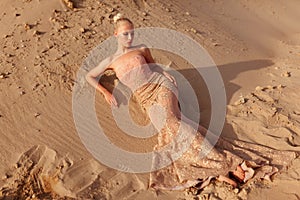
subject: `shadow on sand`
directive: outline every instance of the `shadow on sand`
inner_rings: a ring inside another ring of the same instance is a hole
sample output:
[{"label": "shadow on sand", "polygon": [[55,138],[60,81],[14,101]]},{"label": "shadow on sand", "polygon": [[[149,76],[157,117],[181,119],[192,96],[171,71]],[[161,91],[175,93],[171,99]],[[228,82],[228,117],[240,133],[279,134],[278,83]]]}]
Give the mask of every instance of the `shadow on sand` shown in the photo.
[{"label": "shadow on sand", "polygon": [[[219,70],[222,77],[225,88],[226,94],[227,104],[231,100],[233,96],[241,87],[231,82],[231,80],[235,79],[239,74],[245,72],[245,71],[256,70],[270,66],[274,64],[271,60],[263,59],[261,60],[255,60],[239,62],[235,63],[231,63],[218,66],[218,70]],[[211,101],[209,92],[205,82],[197,70],[193,68],[189,69],[178,70],[190,83],[194,90],[197,96],[200,109],[200,124],[206,128],[210,125],[211,111]],[[222,133],[223,136],[232,138],[236,138],[236,136],[231,125],[225,122],[224,127]],[[185,99],[190,97],[182,97],[179,92],[179,97],[184,99],[181,100],[185,103]],[[193,108],[189,108],[192,109],[187,113],[193,113]],[[189,116],[192,118],[194,116]]]}]

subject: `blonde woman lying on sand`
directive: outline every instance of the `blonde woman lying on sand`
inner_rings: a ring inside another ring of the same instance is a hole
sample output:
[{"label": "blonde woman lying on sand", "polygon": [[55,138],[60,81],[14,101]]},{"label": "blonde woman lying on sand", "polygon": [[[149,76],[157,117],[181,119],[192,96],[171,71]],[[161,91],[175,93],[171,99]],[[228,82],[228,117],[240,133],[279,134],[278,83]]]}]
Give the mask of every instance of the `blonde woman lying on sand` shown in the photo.
[{"label": "blonde woman lying on sand", "polygon": [[[97,77],[101,75],[106,69],[112,69],[115,73],[118,79],[132,90],[137,98],[139,103],[147,112],[152,124],[161,123],[164,119],[160,119],[161,113],[154,109],[150,109],[152,105],[157,105],[161,106],[165,109],[165,124],[158,134],[158,141],[154,149],[156,151],[161,149],[172,141],[174,149],[180,151],[185,145],[189,145],[188,150],[178,159],[174,162],[172,155],[167,155],[167,158],[171,160],[171,165],[150,173],[150,187],[157,189],[165,189],[172,190],[188,188],[196,185],[201,188],[208,184],[212,178],[228,183],[235,187],[240,183],[243,183],[254,177],[259,178],[269,177],[283,167],[288,165],[297,155],[292,152],[282,152],[258,145],[239,141],[229,141],[220,138],[213,148],[205,139],[206,129],[197,125],[198,130],[195,130],[188,120],[181,121],[182,116],[178,104],[176,83],[173,77],[161,69],[159,70],[153,69],[150,64],[154,62],[149,49],[144,46],[132,46],[134,35],[134,25],[128,18],[120,17],[118,14],[115,20],[115,28],[114,35],[118,41],[118,48],[115,54],[103,61],[86,75],[86,80],[95,88],[104,95],[107,102],[111,105],[117,106],[118,103],[112,93],[111,93],[97,81]],[[185,143],[185,141],[179,141],[173,140],[179,132],[179,126],[182,134],[189,135],[192,133],[197,133],[190,145]],[[204,157],[199,156],[201,152],[205,152],[206,148],[210,149],[209,153]],[[160,158],[153,158],[153,165],[159,164]]]}]

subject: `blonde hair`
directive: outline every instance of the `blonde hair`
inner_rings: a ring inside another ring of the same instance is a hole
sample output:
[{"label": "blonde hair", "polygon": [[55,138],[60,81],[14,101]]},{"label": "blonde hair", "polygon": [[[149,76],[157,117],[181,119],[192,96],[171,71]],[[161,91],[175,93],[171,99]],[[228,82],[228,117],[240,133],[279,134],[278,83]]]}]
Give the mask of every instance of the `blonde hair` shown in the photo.
[{"label": "blonde hair", "polygon": [[116,30],[119,26],[121,22],[127,22],[131,24],[132,25],[133,25],[132,21],[129,19],[125,17],[122,17],[124,16],[120,13],[116,14],[113,18],[114,26]]}]

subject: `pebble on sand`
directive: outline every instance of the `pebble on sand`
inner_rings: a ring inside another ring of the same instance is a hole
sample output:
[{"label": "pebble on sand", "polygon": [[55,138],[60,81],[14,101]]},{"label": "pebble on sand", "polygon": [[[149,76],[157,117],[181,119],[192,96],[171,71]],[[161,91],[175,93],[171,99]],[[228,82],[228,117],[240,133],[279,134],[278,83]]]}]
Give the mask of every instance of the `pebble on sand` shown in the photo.
[{"label": "pebble on sand", "polygon": [[7,76],[11,74],[10,72],[5,72],[7,73],[0,73],[0,79],[4,79],[9,77]]},{"label": "pebble on sand", "polygon": [[242,97],[234,103],[234,105],[238,105],[245,104],[246,103],[248,99],[247,99],[243,97]]},{"label": "pebble on sand", "polygon": [[3,180],[5,180],[9,178],[9,175],[6,174],[0,178]]},{"label": "pebble on sand", "polygon": [[82,27],[78,30],[82,33],[85,33],[86,31],[86,29]]},{"label": "pebble on sand", "polygon": [[42,32],[36,30],[33,32],[33,36],[37,36],[42,34]]},{"label": "pebble on sand", "polygon": [[282,74],[281,75],[281,76],[286,77],[290,77],[291,76],[291,72],[286,72]]},{"label": "pebble on sand", "polygon": [[286,87],[285,85],[280,84],[276,87],[279,89],[282,89]]},{"label": "pebble on sand", "polygon": [[26,23],[24,24],[24,28],[26,31],[31,29],[31,25]]},{"label": "pebble on sand", "polygon": [[259,86],[258,86],[254,89],[257,91],[262,91],[266,88]]},{"label": "pebble on sand", "polygon": [[19,163],[15,163],[13,167],[16,169],[20,168],[21,166],[21,164]]},{"label": "pebble on sand", "polygon": [[72,1],[70,0],[63,0],[63,3],[67,6],[65,7],[69,7],[68,8],[73,10],[74,9],[74,5]]},{"label": "pebble on sand", "polygon": [[197,32],[197,30],[193,28],[191,28],[190,31],[196,34]]},{"label": "pebble on sand", "polygon": [[34,114],[34,118],[35,116],[36,118],[40,116],[41,114],[37,112]]}]

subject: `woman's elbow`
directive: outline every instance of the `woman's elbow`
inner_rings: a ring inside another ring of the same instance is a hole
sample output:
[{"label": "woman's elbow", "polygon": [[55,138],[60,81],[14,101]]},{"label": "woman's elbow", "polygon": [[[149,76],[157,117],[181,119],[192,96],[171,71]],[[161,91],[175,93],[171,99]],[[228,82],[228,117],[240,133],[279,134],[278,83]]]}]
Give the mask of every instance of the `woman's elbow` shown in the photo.
[{"label": "woman's elbow", "polygon": [[93,82],[92,81],[93,78],[94,80],[94,78],[91,74],[87,73],[85,76],[85,80],[89,83]]}]

